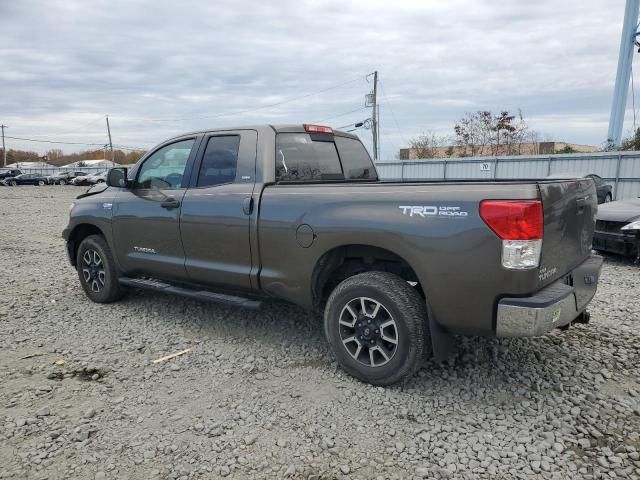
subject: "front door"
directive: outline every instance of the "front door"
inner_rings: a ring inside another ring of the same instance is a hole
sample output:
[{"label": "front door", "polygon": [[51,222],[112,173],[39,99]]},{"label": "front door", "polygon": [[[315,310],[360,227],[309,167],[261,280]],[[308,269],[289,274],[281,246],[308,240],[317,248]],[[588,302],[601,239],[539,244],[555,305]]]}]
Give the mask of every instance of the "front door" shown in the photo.
[{"label": "front door", "polygon": [[184,196],[181,214],[181,231],[186,260],[187,273],[192,281],[201,284],[248,291],[252,288],[250,276],[252,266],[250,236],[251,222],[256,219],[257,211],[252,200],[255,176],[257,132],[250,130],[239,131],[217,132],[204,138],[200,147],[201,153],[195,163],[189,189]]},{"label": "front door", "polygon": [[113,235],[118,260],[125,273],[132,275],[148,276],[171,280],[185,280],[186,276],[184,251],[181,240],[179,220],[188,177],[190,164],[195,156],[196,138],[186,138],[164,145],[147,157],[137,170],[131,189],[121,189],[114,200],[113,211]]}]

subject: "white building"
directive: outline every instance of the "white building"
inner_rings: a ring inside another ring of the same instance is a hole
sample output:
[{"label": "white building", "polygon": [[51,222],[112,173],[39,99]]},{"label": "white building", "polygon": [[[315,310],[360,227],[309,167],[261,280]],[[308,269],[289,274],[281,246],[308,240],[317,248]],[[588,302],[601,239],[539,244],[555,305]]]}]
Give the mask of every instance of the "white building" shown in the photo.
[{"label": "white building", "polygon": [[114,166],[120,166],[118,163],[114,164],[109,160],[103,160],[99,159],[97,160],[82,160],[65,165],[59,168],[68,169],[76,169],[84,167],[91,168],[101,168],[105,169],[110,168]]},{"label": "white building", "polygon": [[29,161],[25,162],[17,162],[7,165],[3,168],[20,169],[42,169],[57,168],[52,165],[45,162],[39,161]]}]

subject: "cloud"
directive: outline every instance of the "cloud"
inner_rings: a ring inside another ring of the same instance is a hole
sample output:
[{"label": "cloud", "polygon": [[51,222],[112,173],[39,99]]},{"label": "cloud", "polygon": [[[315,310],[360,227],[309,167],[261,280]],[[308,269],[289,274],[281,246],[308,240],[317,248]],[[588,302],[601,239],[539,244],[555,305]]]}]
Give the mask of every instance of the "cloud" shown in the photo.
[{"label": "cloud", "polygon": [[[0,48],[0,119],[14,136],[37,137],[104,143],[106,135],[102,116],[110,114],[115,143],[148,147],[175,133],[201,128],[268,122],[288,123],[325,119],[336,127],[365,119],[364,96],[372,87],[364,76],[377,68],[381,77],[382,155],[389,159],[411,138],[427,130],[451,134],[453,123],[467,111],[478,109],[522,109],[534,128],[558,140],[600,145],[604,139],[614,82],[624,2],[606,0],[515,2],[487,0],[323,1],[297,1],[259,2],[235,0],[165,2],[114,0],[52,2],[27,0],[19,2],[1,2],[0,13],[3,41]],[[43,146],[12,141],[9,147],[39,149]],[[297,100],[270,107],[291,98]],[[368,142],[369,131],[361,131]],[[325,89],[345,82],[340,88]]]}]

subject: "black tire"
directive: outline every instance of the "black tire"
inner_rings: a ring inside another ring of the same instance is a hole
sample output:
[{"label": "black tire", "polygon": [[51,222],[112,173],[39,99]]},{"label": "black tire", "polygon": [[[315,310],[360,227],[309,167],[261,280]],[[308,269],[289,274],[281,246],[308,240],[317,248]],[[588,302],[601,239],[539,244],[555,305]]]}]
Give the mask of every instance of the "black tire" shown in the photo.
[{"label": "black tire", "polygon": [[[427,313],[425,301],[406,281],[395,275],[385,272],[366,272],[349,278],[340,283],[331,294],[326,305],[324,317],[325,334],[341,367],[351,375],[363,381],[374,385],[385,386],[394,384],[415,373],[420,366],[426,354],[431,352],[431,345],[428,333]],[[342,321],[348,323],[353,319],[353,326],[346,326]],[[385,327],[391,319],[394,325]],[[395,346],[387,340],[396,340]]]},{"label": "black tire", "polygon": [[16,185],[17,187],[17,182],[15,181],[10,181],[8,182],[9,186],[15,187]]},{"label": "black tire", "polygon": [[99,303],[108,303],[113,302],[121,298],[123,294],[123,290],[118,281],[119,273],[111,252],[104,238],[100,235],[91,235],[82,240],[78,248],[76,258],[76,266],[81,284],[87,296],[93,301]]},{"label": "black tire", "polygon": [[43,186],[45,185],[45,181],[41,180],[40,179],[37,183],[38,186]]},{"label": "black tire", "polygon": [[67,182],[63,179],[62,179],[57,182],[57,183],[62,186],[66,185]]}]

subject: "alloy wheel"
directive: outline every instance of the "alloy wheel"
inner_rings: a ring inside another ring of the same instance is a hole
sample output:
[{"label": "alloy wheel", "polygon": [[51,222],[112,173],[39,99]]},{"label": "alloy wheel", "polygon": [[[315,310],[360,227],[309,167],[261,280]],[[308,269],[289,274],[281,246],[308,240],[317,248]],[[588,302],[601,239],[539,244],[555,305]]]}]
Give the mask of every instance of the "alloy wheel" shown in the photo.
[{"label": "alloy wheel", "polygon": [[396,353],[399,337],[398,327],[393,317],[385,306],[377,300],[367,297],[358,297],[349,301],[343,308],[339,316],[339,332],[344,347],[355,360],[369,367],[379,367],[388,363]]},{"label": "alloy wheel", "polygon": [[104,288],[106,276],[102,259],[97,251],[92,249],[88,249],[84,253],[82,258],[83,262],[82,268],[82,272],[84,280],[93,292],[99,292]]}]

